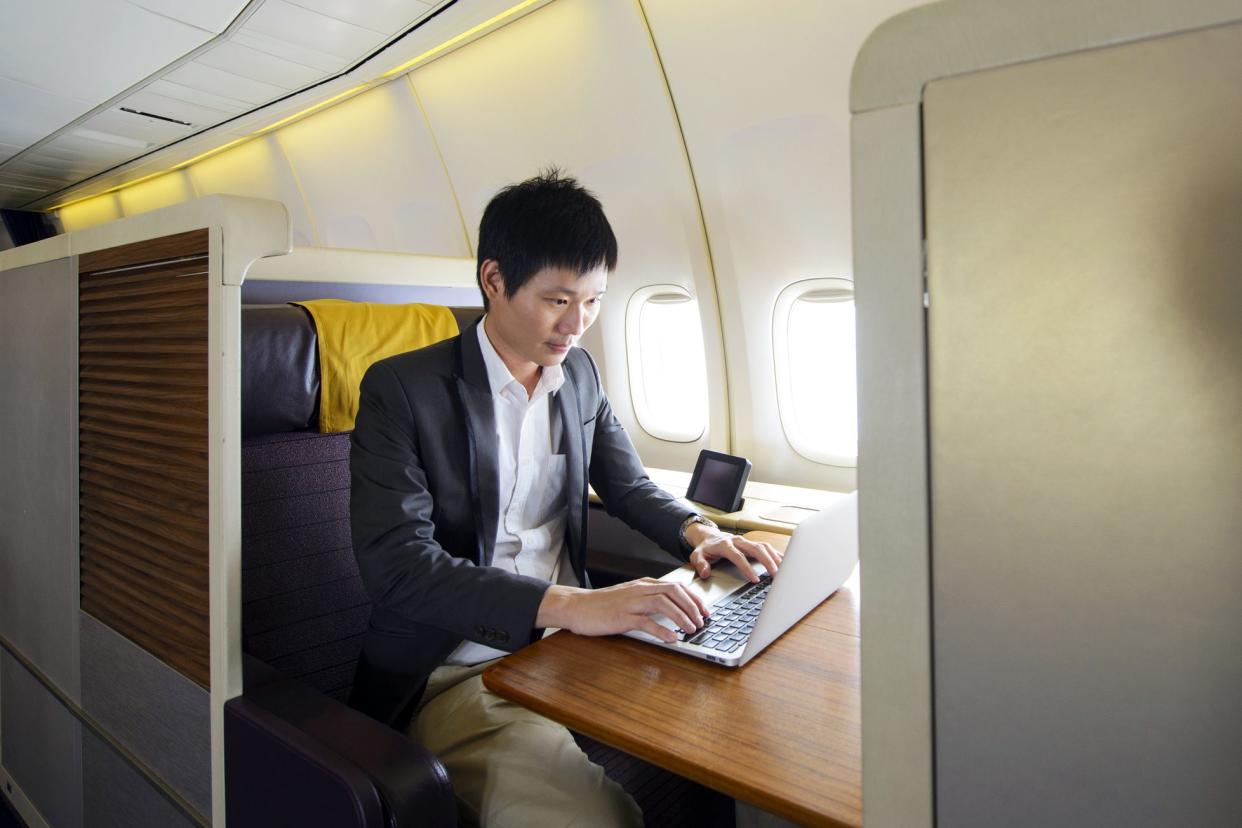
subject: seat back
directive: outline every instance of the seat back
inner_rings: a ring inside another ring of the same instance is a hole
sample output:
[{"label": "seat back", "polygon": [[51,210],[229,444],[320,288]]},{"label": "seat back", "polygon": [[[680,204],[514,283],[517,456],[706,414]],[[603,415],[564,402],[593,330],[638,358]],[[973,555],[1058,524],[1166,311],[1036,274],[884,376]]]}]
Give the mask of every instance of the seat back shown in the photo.
[{"label": "seat back", "polygon": [[306,431],[250,438],[243,442],[242,461],[242,649],[283,673],[341,701],[348,697],[370,612],[370,602],[362,586],[350,539],[349,510],[349,433],[324,434]]}]

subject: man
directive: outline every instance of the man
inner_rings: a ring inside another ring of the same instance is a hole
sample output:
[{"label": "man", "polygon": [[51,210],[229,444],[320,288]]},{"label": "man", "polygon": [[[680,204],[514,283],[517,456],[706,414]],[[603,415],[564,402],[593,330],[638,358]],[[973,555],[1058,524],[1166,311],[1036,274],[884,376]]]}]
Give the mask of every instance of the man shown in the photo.
[{"label": "man", "polygon": [[686,631],[702,627],[706,608],[684,586],[643,579],[591,591],[585,568],[588,479],[608,510],[707,576],[715,560],[730,559],[754,578],[748,555],[775,572],[781,556],[771,547],[726,535],[653,484],[608,403],[593,360],[575,344],[596,318],[617,258],[617,243],[599,202],[573,180],[554,171],[500,191],[487,207],[480,224],[477,279],[484,298],[485,317],[456,338],[378,362],[364,376],[351,453],[353,545],[374,607],[350,704],[410,734],[436,754],[449,770],[463,821],[484,825],[641,824],[641,816],[632,799],[587,760],[566,729],[487,692],[479,675],[489,662],[534,641],[549,627],[603,636],[638,629],[671,641],[676,635],[648,617],[662,612]]}]

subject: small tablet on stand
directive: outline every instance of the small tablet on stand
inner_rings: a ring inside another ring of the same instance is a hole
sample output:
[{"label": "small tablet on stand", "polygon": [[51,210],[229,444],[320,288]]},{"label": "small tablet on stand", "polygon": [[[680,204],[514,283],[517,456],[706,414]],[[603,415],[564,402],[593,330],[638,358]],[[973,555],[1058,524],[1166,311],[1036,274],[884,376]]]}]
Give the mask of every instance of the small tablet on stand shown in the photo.
[{"label": "small tablet on stand", "polygon": [[687,499],[726,513],[737,512],[744,504],[743,492],[753,464],[744,458],[704,449],[699,455],[686,496]]}]

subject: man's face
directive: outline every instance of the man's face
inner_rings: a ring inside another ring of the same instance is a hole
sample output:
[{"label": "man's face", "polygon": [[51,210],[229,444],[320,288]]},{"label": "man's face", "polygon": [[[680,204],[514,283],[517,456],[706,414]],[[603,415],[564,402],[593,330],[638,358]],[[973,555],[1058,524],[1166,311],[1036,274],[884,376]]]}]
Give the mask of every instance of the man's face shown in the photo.
[{"label": "man's face", "polygon": [[[608,270],[602,265],[583,274],[569,268],[547,267],[540,270],[511,297],[505,297],[502,278],[497,268],[492,275],[486,268],[482,275],[489,302],[487,331],[501,342],[492,342],[508,364],[512,359],[524,366],[532,364],[543,367],[559,365],[598,315],[607,285]],[[510,370],[518,374],[510,364]]]}]

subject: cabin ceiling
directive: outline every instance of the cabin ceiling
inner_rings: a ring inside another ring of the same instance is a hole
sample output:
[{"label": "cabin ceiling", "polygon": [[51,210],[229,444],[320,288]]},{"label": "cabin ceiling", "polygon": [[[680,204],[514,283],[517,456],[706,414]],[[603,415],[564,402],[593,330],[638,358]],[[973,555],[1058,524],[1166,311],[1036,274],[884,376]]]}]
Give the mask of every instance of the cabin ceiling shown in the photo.
[{"label": "cabin ceiling", "polygon": [[[102,173],[197,134],[258,111],[343,74],[402,37],[454,0],[82,0],[45,0],[6,14],[0,43],[0,208],[26,208]],[[272,122],[284,113],[273,110]]]}]

